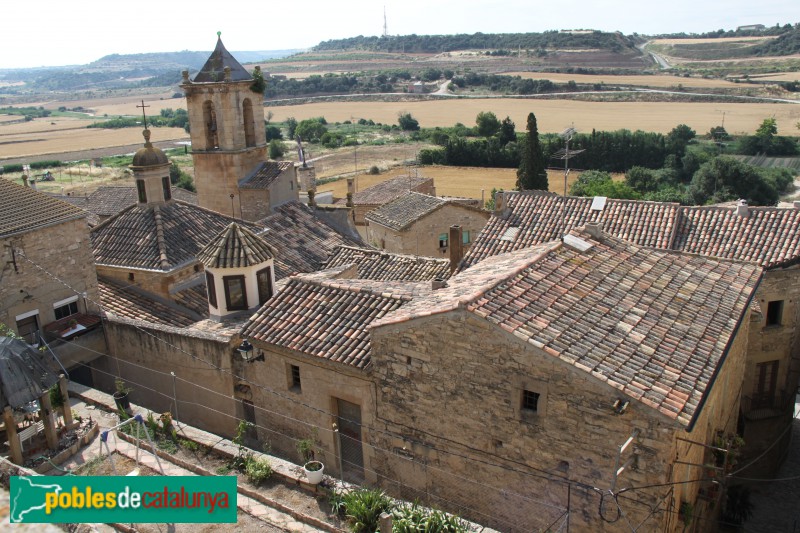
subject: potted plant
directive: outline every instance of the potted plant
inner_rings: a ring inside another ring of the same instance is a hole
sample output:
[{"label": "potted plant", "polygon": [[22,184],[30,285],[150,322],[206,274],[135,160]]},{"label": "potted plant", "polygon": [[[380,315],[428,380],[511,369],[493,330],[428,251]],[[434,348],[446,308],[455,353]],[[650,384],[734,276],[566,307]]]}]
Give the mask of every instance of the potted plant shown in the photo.
[{"label": "potted plant", "polygon": [[297,444],[297,449],[301,456],[304,464],[303,468],[309,483],[315,485],[319,484],[323,480],[324,466],[322,462],[315,460],[315,442],[311,439],[300,439]]},{"label": "potted plant", "polygon": [[113,396],[118,409],[128,414],[131,414],[129,395],[132,391],[120,377],[115,380],[116,391]]}]

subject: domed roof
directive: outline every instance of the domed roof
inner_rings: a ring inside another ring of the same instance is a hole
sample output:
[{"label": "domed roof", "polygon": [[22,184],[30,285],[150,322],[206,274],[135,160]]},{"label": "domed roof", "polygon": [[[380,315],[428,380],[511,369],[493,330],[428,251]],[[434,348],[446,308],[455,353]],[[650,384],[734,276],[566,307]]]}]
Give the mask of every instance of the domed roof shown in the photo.
[{"label": "domed roof", "polygon": [[150,133],[149,129],[146,129],[142,132],[145,139],[145,145],[136,152],[133,158],[132,165],[134,167],[154,167],[169,164],[169,161],[162,150],[152,145],[150,141]]}]

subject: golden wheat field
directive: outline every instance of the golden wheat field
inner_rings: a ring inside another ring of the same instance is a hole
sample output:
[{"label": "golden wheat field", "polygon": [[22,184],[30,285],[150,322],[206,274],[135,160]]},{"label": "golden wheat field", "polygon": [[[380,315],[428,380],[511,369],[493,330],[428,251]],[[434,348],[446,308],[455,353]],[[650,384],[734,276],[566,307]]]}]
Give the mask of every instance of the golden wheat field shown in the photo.
[{"label": "golden wheat field", "polygon": [[796,81],[800,81],[800,72],[785,72],[783,73],[779,73],[767,75],[751,76],[751,78],[760,81],[789,81],[787,82]]},{"label": "golden wheat field", "polygon": [[602,83],[608,85],[629,85],[665,88],[675,87],[679,85],[686,87],[726,88],[747,86],[748,84],[735,83],[724,79],[709,79],[693,77],[685,77],[661,75],[589,75],[540,72],[508,72],[504,75],[517,76],[527,79],[547,79],[554,82],[565,83],[572,80],[579,84],[593,84]]},{"label": "golden wheat field", "polygon": [[[144,143],[141,130],[137,128],[107,129],[96,129],[78,128],[65,131],[57,129],[50,131],[39,131],[24,133],[17,133],[0,136],[0,158],[14,158],[44,154],[55,154],[92,149]],[[156,128],[153,134],[153,142],[186,138],[186,132],[181,128]],[[0,126],[0,135],[3,130],[6,126]]]},{"label": "golden wheat field", "polygon": [[280,121],[292,116],[298,120],[323,116],[330,122],[342,122],[352,117],[369,119],[388,124],[395,124],[399,113],[410,112],[419,122],[422,127],[451,126],[458,122],[468,125],[474,125],[477,114],[482,111],[492,111],[499,117],[510,116],[520,130],[524,130],[528,113],[535,112],[540,132],[559,132],[572,125],[579,131],[630,129],[666,133],[683,122],[701,134],[722,123],[724,113],[725,129],[734,134],[753,133],[765,118],[775,117],[782,135],[800,135],[800,131],[793,126],[800,118],[800,104],[643,102],[590,102],[570,100],[545,100],[499,98],[495,99],[462,99],[404,102],[328,102],[291,106],[269,107],[264,110],[273,112],[273,120]]},{"label": "golden wheat field", "polygon": [[[442,196],[457,196],[488,200],[491,192],[492,188],[510,190],[514,188],[516,183],[516,169],[498,168],[426,166],[409,168],[403,167],[396,167],[379,175],[360,174],[357,179],[357,189],[361,190],[396,176],[410,174],[433,178],[437,195]],[[564,173],[560,170],[548,170],[549,190],[563,193],[564,187]],[[339,181],[322,185],[318,188],[320,192],[332,191],[336,198],[345,197],[347,187],[346,180]],[[570,172],[568,179],[568,189],[578,177],[578,173]],[[612,176],[616,180],[624,179],[624,175],[616,174]]]}]

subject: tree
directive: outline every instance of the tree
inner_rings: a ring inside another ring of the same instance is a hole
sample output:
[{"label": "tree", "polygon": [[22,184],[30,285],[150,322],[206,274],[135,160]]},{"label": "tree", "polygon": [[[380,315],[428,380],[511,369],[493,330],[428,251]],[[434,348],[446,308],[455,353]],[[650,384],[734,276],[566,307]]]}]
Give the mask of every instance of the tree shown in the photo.
[{"label": "tree", "polygon": [[719,156],[703,164],[693,176],[689,189],[689,196],[695,204],[716,203],[740,199],[746,199],[750,205],[775,205],[779,199],[780,193],[779,187],[785,183],[782,177],[776,175],[768,179],[755,167],[748,165],[729,156]]},{"label": "tree", "polygon": [[686,147],[692,140],[696,136],[696,132],[688,126],[684,124],[680,124],[674,128],[667,134],[666,139],[667,147],[669,152],[680,157],[684,155]]},{"label": "tree", "polygon": [[283,156],[285,152],[283,142],[278,139],[272,139],[269,143],[269,157],[272,159],[277,159]]},{"label": "tree", "polygon": [[638,199],[642,196],[624,182],[618,182],[614,181],[609,173],[600,171],[587,171],[580,174],[578,178],[572,185],[570,189],[570,194],[576,196],[603,196],[612,198],[627,199]]},{"label": "tree", "polygon": [[400,113],[398,116],[398,123],[401,129],[405,131],[417,131],[420,129],[419,122],[409,113]]},{"label": "tree", "polygon": [[287,128],[287,137],[292,140],[295,138],[296,130],[298,125],[298,121],[293,117],[289,117],[285,120],[285,124]]},{"label": "tree", "polygon": [[302,140],[310,142],[318,142],[323,135],[327,133],[327,129],[323,123],[321,118],[312,118],[301,121],[296,128],[295,133],[300,136]]},{"label": "tree", "polygon": [[500,142],[504,145],[517,140],[516,138],[515,125],[513,121],[508,116],[500,123],[500,129],[497,135]]},{"label": "tree", "polygon": [[527,133],[521,151],[521,158],[520,165],[517,172],[517,188],[520,190],[529,190],[533,189],[542,190],[548,190],[548,182],[543,153],[538,136],[537,122],[534,113],[529,113],[527,120]]},{"label": "tree", "polygon": [[500,129],[501,125],[495,114],[491,112],[479,112],[476,118],[476,122],[478,135],[485,137],[490,137],[496,134]]}]

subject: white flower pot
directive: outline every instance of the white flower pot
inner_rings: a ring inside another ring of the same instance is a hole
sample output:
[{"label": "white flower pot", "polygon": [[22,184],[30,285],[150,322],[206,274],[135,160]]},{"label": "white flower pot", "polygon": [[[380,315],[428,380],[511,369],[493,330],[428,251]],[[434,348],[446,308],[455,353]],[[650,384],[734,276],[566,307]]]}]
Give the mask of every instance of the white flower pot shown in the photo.
[{"label": "white flower pot", "polygon": [[[314,485],[319,484],[323,480],[324,466],[321,462],[317,461],[310,461],[303,466],[303,468],[309,483]],[[311,465],[319,465],[319,470],[310,470],[309,467]]]}]

